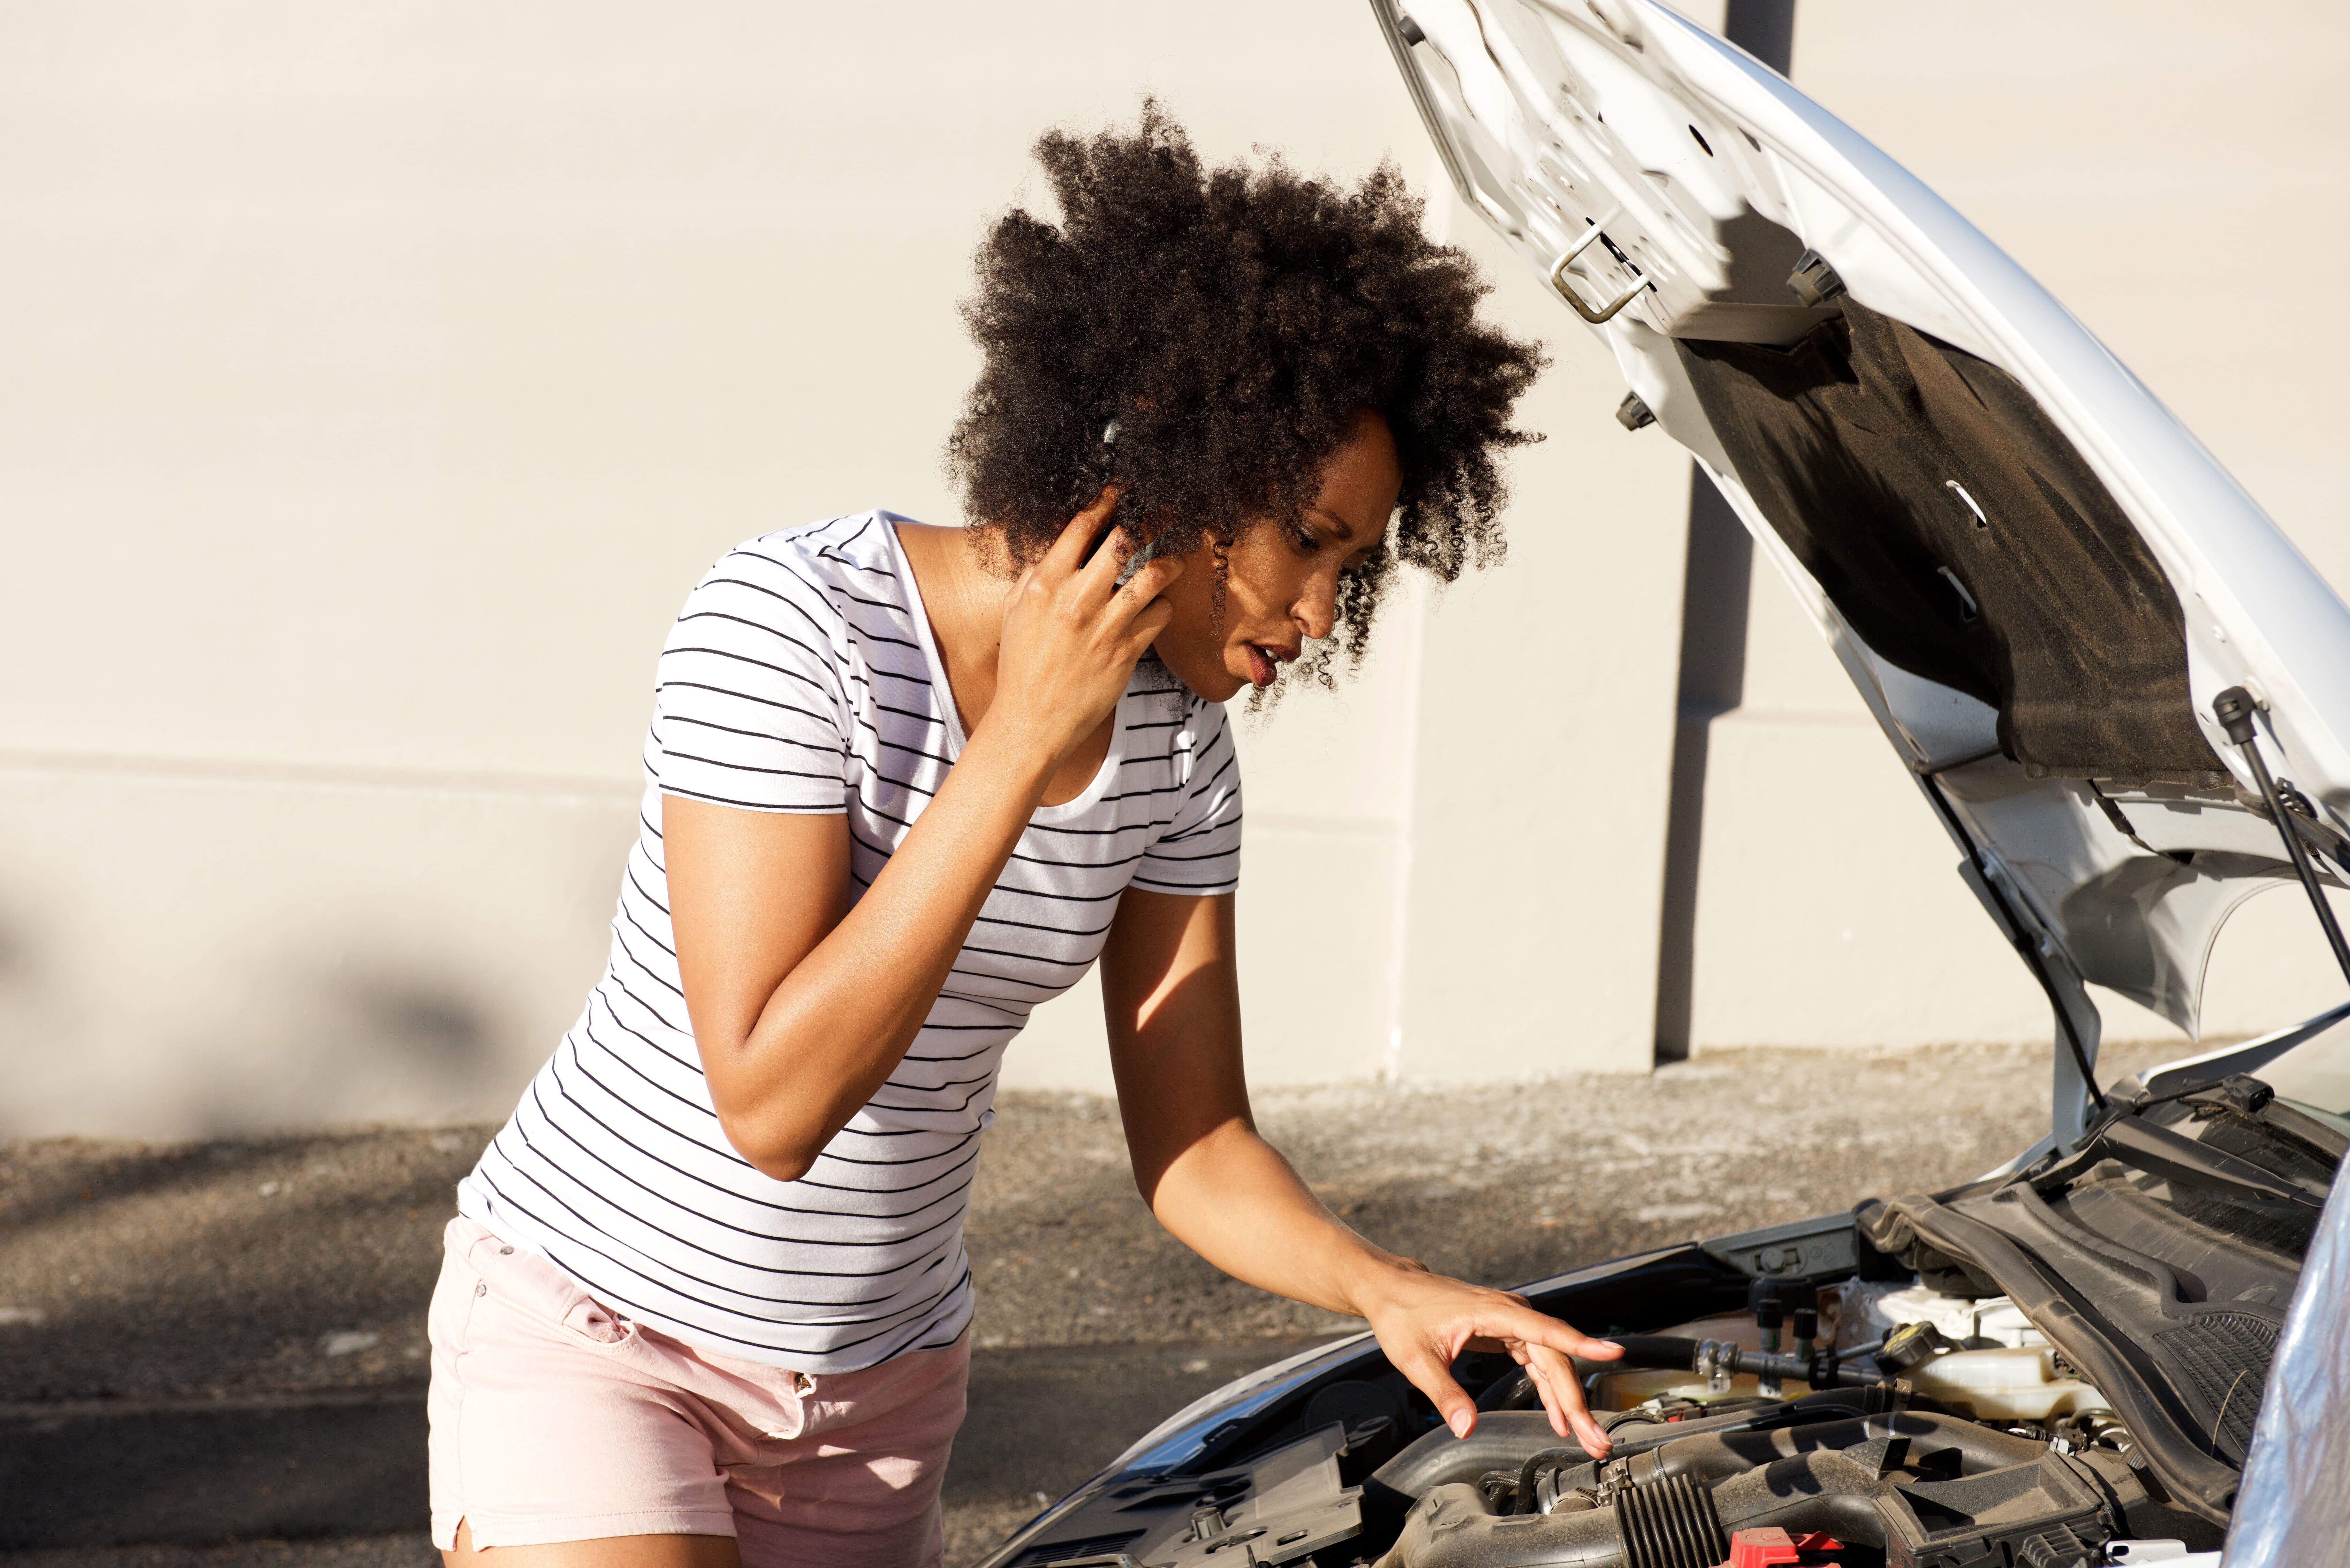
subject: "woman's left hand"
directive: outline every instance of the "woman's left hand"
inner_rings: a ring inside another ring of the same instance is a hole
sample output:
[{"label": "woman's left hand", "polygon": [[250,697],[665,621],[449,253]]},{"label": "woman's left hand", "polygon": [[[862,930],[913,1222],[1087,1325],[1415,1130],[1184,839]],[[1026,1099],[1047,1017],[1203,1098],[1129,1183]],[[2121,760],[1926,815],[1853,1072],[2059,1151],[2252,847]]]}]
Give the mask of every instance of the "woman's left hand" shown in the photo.
[{"label": "woman's left hand", "polygon": [[1411,1260],[1398,1259],[1369,1289],[1359,1307],[1392,1365],[1433,1402],[1440,1417],[1457,1437],[1466,1438],[1477,1423],[1477,1406],[1452,1377],[1450,1366],[1465,1350],[1505,1352],[1529,1373],[1557,1436],[1578,1442],[1595,1459],[1607,1457],[1611,1441],[1589,1413],[1571,1357],[1609,1361],[1622,1355],[1620,1345],[1592,1338],[1534,1309],[1523,1297],[1431,1273]]}]

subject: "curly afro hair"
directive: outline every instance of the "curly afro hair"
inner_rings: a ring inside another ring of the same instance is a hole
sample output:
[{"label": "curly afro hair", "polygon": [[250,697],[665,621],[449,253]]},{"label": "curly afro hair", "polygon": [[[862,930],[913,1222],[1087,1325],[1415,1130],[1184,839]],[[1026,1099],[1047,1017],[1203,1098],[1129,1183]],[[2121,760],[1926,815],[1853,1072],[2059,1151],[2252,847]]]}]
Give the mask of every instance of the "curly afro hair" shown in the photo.
[{"label": "curly afro hair", "polygon": [[1181,128],[1146,99],[1138,128],[1080,138],[1052,130],[1035,148],[1063,219],[1059,226],[1016,208],[996,223],[978,252],[979,292],[962,309],[984,361],[949,441],[948,462],[973,520],[995,526],[1014,565],[1034,560],[1107,484],[1120,485],[1118,519],[1138,539],[1188,550],[1204,535],[1228,546],[1252,523],[1296,521],[1318,493],[1321,468],[1349,439],[1363,410],[1383,416],[1398,445],[1402,478],[1398,511],[1379,550],[1339,582],[1337,626],[1301,670],[1327,686],[1333,651],[1358,664],[1378,603],[1400,560],[1448,582],[1502,556],[1500,451],[1541,439],[1510,427],[1510,410],[1546,362],[1539,348],[1478,320],[1475,306],[1489,290],[1463,253],[1426,237],[1421,207],[1390,161],[1350,189],[1295,172],[1278,159],[1206,169]]}]

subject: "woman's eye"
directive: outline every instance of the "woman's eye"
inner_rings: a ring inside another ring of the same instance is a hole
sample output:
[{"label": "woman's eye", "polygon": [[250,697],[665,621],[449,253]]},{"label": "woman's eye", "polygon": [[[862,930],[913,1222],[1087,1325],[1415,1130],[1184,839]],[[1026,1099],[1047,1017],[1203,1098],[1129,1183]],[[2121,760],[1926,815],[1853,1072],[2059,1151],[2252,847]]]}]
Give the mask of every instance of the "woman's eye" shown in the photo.
[{"label": "woman's eye", "polygon": [[1302,553],[1309,556],[1317,553],[1321,547],[1321,542],[1314,533],[1301,524],[1293,524],[1288,526],[1287,531],[1291,543]]}]

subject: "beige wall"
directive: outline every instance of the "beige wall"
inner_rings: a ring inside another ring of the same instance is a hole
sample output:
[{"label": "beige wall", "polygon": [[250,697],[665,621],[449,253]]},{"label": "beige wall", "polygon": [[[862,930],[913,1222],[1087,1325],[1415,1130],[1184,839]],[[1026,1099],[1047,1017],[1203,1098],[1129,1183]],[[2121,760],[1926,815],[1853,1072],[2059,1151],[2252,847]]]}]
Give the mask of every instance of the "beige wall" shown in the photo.
[{"label": "beige wall", "polygon": [[[874,504],[951,519],[937,454],[972,361],[953,313],[983,223],[1035,183],[1024,155],[1042,125],[1123,119],[1154,88],[1217,157],[1263,143],[1347,176],[1392,151],[1417,180],[1433,161],[1357,0],[1151,6],[126,4],[24,0],[0,18],[0,1130],[159,1133],[315,1120],[496,1114],[570,1018],[600,961],[655,649],[687,586],[729,544],[773,526]],[[1511,1076],[1647,1066],[1687,466],[1657,434],[1619,431],[1613,365],[1485,236],[1439,201],[1432,218],[1494,266],[1499,316],[1551,341],[1557,362],[1526,412],[1552,439],[1519,459],[1509,566],[1395,616],[1362,682],[1241,723],[1250,798],[1243,959],[1254,1072],[1267,1081]],[[2278,298],[2316,297],[2341,243],[2344,23],[2331,6],[2273,7],[2298,29],[2213,31],[2205,9],[2138,4],[1921,8],[1801,0],[1795,76],[2008,244],[2184,414],[2336,581],[2350,580],[2350,538],[2321,489],[2334,404],[2317,369],[2345,329],[2322,312],[2231,332],[2199,303],[2257,275]],[[1950,873],[1950,853],[1811,632],[1768,578],[1759,582],[1748,707],[1717,731],[1699,933],[1699,1044],[1920,1042],[2041,1035],[2039,1002]],[[2236,1029],[2331,996],[2284,900],[2262,900],[2216,1011]],[[1014,1083],[1099,1086],[1098,1028],[1076,994],[1045,1011],[1006,1069]],[[2182,272],[2183,230],[2242,239]]]}]

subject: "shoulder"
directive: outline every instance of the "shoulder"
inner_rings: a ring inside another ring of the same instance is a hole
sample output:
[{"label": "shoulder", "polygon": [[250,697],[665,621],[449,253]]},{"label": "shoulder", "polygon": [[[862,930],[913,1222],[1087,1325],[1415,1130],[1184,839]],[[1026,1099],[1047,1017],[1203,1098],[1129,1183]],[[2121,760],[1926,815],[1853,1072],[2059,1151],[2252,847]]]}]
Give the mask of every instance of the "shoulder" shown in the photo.
[{"label": "shoulder", "polygon": [[1221,718],[1221,705],[1204,703],[1154,656],[1147,655],[1137,666],[1128,686],[1127,729],[1151,750],[1171,750],[1180,737],[1198,726],[1203,711]]},{"label": "shoulder", "polygon": [[1176,764],[1179,776],[1187,780],[1203,761],[1211,771],[1220,764],[1234,764],[1234,753],[1224,705],[1196,695],[1157,659],[1147,659],[1139,665],[1128,690],[1133,701],[1129,723],[1134,751],[1163,754]]},{"label": "shoulder", "polygon": [[851,634],[876,610],[900,617],[906,605],[898,579],[883,513],[870,512],[827,519],[764,535],[742,543],[718,559],[692,590],[678,620],[681,630],[701,620],[740,621],[803,636],[814,631],[831,642]]},{"label": "shoulder", "polygon": [[763,535],[742,543],[719,559],[704,580],[705,587],[733,580],[764,587],[811,591],[837,604],[846,597],[902,602],[884,514],[877,511],[839,516]]}]

